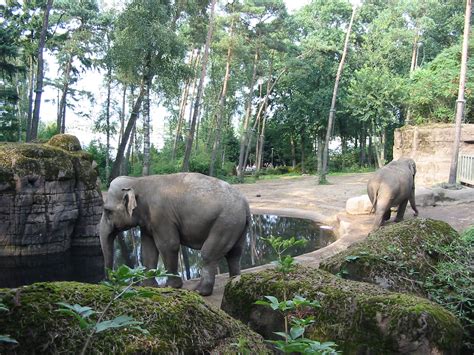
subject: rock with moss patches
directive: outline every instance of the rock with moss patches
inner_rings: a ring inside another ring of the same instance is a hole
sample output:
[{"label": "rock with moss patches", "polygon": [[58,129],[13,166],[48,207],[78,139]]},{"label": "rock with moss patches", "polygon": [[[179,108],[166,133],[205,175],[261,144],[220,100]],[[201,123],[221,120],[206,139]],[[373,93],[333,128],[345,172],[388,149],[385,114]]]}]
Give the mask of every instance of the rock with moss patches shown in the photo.
[{"label": "rock with moss patches", "polygon": [[430,219],[417,218],[390,225],[383,227],[372,233],[362,242],[351,246],[346,250],[332,257],[325,260],[320,264],[320,268],[347,279],[372,283],[393,291],[413,293],[422,296],[426,296],[426,292],[423,286],[423,282],[433,271],[433,266],[444,258],[439,249],[450,244],[460,235],[447,223]]},{"label": "rock with moss patches", "polygon": [[320,341],[335,341],[343,354],[383,354],[400,353],[423,354],[456,354],[459,350],[462,334],[462,329],[457,319],[450,313],[441,307],[425,299],[414,296],[391,292],[374,285],[342,279],[324,271],[300,266],[285,279],[273,269],[262,272],[244,274],[234,279],[226,285],[221,308],[234,317],[241,320],[266,338],[275,338],[274,331],[284,331],[283,316],[267,307],[253,304],[258,300],[263,300],[265,295],[273,295],[282,301],[285,288],[287,299],[299,294],[309,300],[318,300],[322,306],[312,311],[306,311],[307,315],[311,313],[315,318],[315,323],[306,330],[305,337]]},{"label": "rock with moss patches", "polygon": [[99,244],[97,227],[102,213],[102,197],[97,185],[98,174],[91,155],[81,150],[77,138],[69,135],[60,135],[52,138],[47,144],[19,143],[0,144],[0,256],[51,254],[66,251],[72,246],[93,246],[98,248]]},{"label": "rock with moss patches", "polygon": [[[150,333],[146,334],[134,329],[118,329],[108,330],[95,335],[87,353],[127,354],[196,353],[236,353],[240,349],[234,344],[243,343],[253,353],[268,353],[262,338],[240,322],[233,319],[223,312],[207,305],[200,296],[191,291],[168,289],[146,288],[152,295],[147,298],[138,296],[115,301],[107,313],[105,319],[112,319],[121,315],[128,315],[144,323],[140,326]],[[19,342],[19,346],[0,344],[0,353],[31,354],[38,352],[45,353],[79,353],[89,332],[80,328],[78,322],[72,317],[58,312],[57,301],[88,306],[99,312],[104,310],[111,298],[111,291],[104,286],[69,282],[57,282],[53,283],[39,283],[10,290],[0,289],[0,301],[9,308],[8,314],[0,316],[0,328],[2,334],[8,334]]]},{"label": "rock with moss patches", "polygon": [[78,151],[82,150],[81,144],[76,136],[68,134],[58,134],[54,136],[47,142],[48,145],[61,148],[62,149],[68,151]]}]

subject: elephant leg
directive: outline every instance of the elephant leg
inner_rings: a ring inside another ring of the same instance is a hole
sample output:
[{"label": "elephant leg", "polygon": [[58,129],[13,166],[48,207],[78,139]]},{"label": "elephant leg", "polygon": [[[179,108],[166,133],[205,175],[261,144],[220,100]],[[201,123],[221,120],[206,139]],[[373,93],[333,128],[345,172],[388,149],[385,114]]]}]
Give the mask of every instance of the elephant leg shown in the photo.
[{"label": "elephant leg", "polygon": [[[153,237],[149,234],[142,231],[141,236],[141,250],[142,262],[144,266],[148,269],[156,269],[158,262],[159,253],[154,241]],[[143,285],[148,286],[153,286],[157,285],[156,279],[152,278],[153,279],[148,279],[143,282]]]},{"label": "elephant leg", "polygon": [[373,226],[373,230],[374,230],[381,226],[386,220],[390,219],[391,214],[390,203],[379,201],[378,201],[375,213],[375,216]]},{"label": "elephant leg", "polygon": [[395,219],[395,222],[399,222],[403,220],[404,214],[407,206],[408,200],[405,200],[398,206],[397,215]]},{"label": "elephant leg", "polygon": [[155,234],[154,239],[157,247],[162,256],[163,263],[167,272],[176,276],[167,276],[166,286],[177,288],[181,288],[183,284],[182,278],[178,273],[178,260],[180,245],[180,239],[179,234],[175,227],[161,227],[158,234]]},{"label": "elephant leg", "polygon": [[221,226],[217,223],[212,227],[208,237],[202,246],[201,253],[203,264],[200,281],[196,289],[198,293],[204,296],[212,294],[217,268],[218,261],[229,254],[232,261],[233,268],[231,272],[236,273],[237,269],[235,265],[236,259],[240,250],[236,249],[231,252],[231,249],[236,245],[235,241],[241,238],[233,233],[237,233],[227,226]]},{"label": "elephant leg", "polygon": [[244,233],[240,240],[232,248],[225,256],[228,264],[229,270],[229,276],[231,277],[233,276],[240,275],[241,271],[240,259],[243,252],[244,243],[245,241],[246,233]]}]

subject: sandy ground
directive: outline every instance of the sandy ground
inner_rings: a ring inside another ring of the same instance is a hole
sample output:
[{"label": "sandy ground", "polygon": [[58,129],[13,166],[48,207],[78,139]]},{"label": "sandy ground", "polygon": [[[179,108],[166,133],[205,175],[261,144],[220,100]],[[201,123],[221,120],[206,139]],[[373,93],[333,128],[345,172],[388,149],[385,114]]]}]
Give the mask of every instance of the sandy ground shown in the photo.
[{"label": "sandy ground", "polygon": [[[282,216],[308,218],[333,227],[339,237],[337,241],[327,247],[314,252],[297,257],[298,262],[311,265],[317,266],[321,260],[331,256],[352,244],[365,238],[370,230],[373,219],[372,215],[348,215],[345,211],[345,205],[348,198],[366,194],[366,185],[371,173],[364,173],[360,174],[349,174],[337,176],[329,176],[329,185],[318,185],[317,177],[313,176],[293,177],[287,177],[276,180],[261,180],[253,184],[234,185],[244,193],[248,200],[253,213],[259,213],[276,214]],[[446,221],[457,230],[461,231],[470,225],[474,223],[474,204],[470,201],[452,201],[441,205],[431,206],[418,206],[420,217],[436,219]],[[207,302],[215,306],[220,307],[225,284],[228,279],[227,274],[217,276],[213,295],[204,298]],[[195,280],[185,281],[185,288],[192,289],[196,284]],[[408,206],[404,218],[414,218],[411,210]],[[243,272],[253,272],[269,266],[267,266],[244,270]]]}]

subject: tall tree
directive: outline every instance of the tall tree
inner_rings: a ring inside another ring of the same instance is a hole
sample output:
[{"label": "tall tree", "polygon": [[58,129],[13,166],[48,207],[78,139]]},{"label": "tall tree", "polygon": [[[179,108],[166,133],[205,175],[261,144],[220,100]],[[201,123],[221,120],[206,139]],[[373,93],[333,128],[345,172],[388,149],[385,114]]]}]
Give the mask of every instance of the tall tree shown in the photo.
[{"label": "tall tree", "polygon": [[351,17],[346,34],[342,55],[339,64],[334,85],[333,94],[331,103],[331,107],[329,111],[329,116],[326,137],[324,147],[323,155],[322,170],[319,176],[319,183],[326,183],[327,165],[329,155],[328,153],[330,138],[332,134],[332,128],[334,120],[335,114],[336,109],[335,109],[338,90],[339,83],[348,49],[349,40],[351,33],[352,26],[356,12],[357,7],[353,6],[352,14]]},{"label": "tall tree", "polygon": [[37,59],[37,69],[35,91],[35,99],[32,120],[31,125],[30,136],[26,138],[28,142],[29,141],[36,139],[38,131],[38,127],[40,116],[41,99],[43,91],[44,71],[44,61],[43,54],[46,42],[47,30],[48,32],[49,17],[53,2],[53,0],[47,0],[44,10],[43,17],[43,22],[40,36],[39,41]]},{"label": "tall tree", "polygon": [[202,60],[201,69],[201,73],[196,95],[194,103],[194,107],[193,114],[186,142],[185,152],[182,167],[182,171],[186,172],[189,171],[189,162],[194,139],[194,136],[196,127],[196,123],[198,116],[202,98],[204,83],[206,76],[207,66],[209,54],[213,31],[214,21],[214,15],[216,0],[212,0],[211,4],[208,29],[204,49]]}]

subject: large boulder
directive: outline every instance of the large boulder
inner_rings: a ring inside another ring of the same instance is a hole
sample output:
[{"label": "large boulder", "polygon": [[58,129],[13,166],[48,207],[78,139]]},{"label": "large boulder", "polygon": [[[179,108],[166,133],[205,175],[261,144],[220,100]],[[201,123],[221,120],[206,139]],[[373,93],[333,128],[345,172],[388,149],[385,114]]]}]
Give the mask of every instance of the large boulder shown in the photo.
[{"label": "large boulder", "polygon": [[[236,353],[240,350],[237,344],[245,344],[245,348],[253,353],[268,353],[262,338],[247,327],[221,311],[208,306],[195,292],[165,288],[141,288],[151,293],[151,297],[120,298],[112,303],[103,320],[112,319],[121,315],[127,315],[143,323],[141,327],[150,333],[146,334],[132,328],[108,330],[94,335],[87,353],[107,354],[133,354]],[[0,329],[2,334],[7,334],[18,341],[19,345],[7,345],[0,343],[0,353],[31,354],[39,352],[44,353],[79,353],[83,346],[91,330],[81,330],[78,321],[71,316],[58,312],[57,302],[63,302],[73,305],[89,306],[97,312],[105,310],[112,296],[110,289],[105,286],[70,282],[57,282],[53,283],[39,283],[10,290],[0,289],[0,302],[6,305],[9,311],[0,317]]]},{"label": "large boulder", "polygon": [[474,311],[471,303],[474,298],[474,289],[472,281],[474,277],[473,261],[474,257],[474,233],[462,237],[446,222],[429,219],[417,218],[390,225],[383,227],[372,233],[363,241],[350,247],[346,250],[325,260],[320,264],[320,268],[347,279],[371,283],[396,292],[406,292],[429,298],[452,312],[458,317],[465,330],[465,337],[462,345],[471,352],[474,348]]},{"label": "large boulder", "polygon": [[420,218],[416,218],[383,227],[372,233],[363,241],[348,248],[344,251],[321,262],[320,268],[347,279],[372,283],[396,292],[408,292],[423,296],[427,295],[422,283],[433,271],[433,267],[444,257],[440,253],[440,249],[449,245],[460,235],[446,222]]},{"label": "large boulder", "polygon": [[54,137],[47,144],[19,143],[10,143],[0,144],[0,256],[49,254],[66,251],[72,246],[99,246],[97,228],[102,210],[102,197],[97,184],[98,176],[96,165],[91,155],[81,150],[77,138],[70,135],[59,135]]},{"label": "large boulder", "polygon": [[416,354],[455,354],[459,351],[462,335],[462,328],[455,317],[440,306],[425,299],[415,296],[391,292],[377,286],[343,279],[321,270],[299,267],[285,279],[275,270],[244,274],[234,279],[226,285],[222,307],[227,313],[247,324],[266,338],[275,338],[274,331],[283,331],[284,323],[282,315],[268,307],[254,304],[258,300],[263,300],[265,295],[271,295],[283,300],[286,294],[287,300],[298,294],[309,300],[318,300],[322,306],[313,311],[306,310],[306,314],[314,315],[315,321],[305,332],[306,337],[320,341],[334,341],[344,354],[389,354],[393,353]]}]

